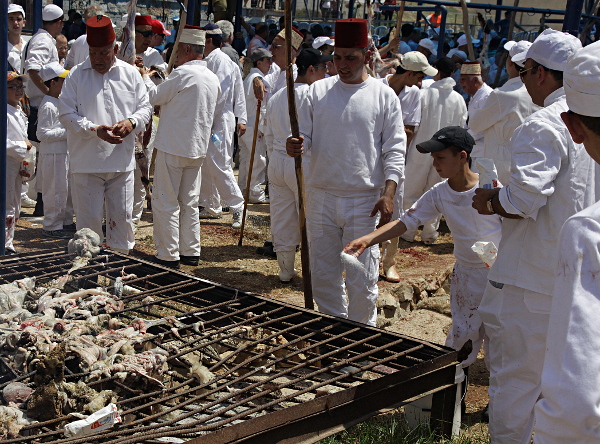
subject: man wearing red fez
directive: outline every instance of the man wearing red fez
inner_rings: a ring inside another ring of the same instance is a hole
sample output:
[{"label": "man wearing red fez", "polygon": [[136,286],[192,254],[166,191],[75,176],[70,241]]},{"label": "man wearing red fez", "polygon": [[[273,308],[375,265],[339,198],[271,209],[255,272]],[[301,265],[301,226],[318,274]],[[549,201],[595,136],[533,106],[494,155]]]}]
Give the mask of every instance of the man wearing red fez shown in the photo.
[{"label": "man wearing red fez", "polygon": [[[313,82],[299,111],[300,139],[288,138],[286,148],[289,156],[310,155],[310,165],[305,177],[307,203],[306,212],[314,300],[322,312],[371,325],[376,325],[376,310],[379,250],[374,245],[357,259],[360,263],[349,262],[341,256],[342,248],[356,236],[362,236],[382,224],[389,222],[393,214],[395,189],[403,184],[406,141],[399,99],[392,89],[368,75],[365,68],[372,54],[368,47],[367,21],[362,19],[337,20],[334,64],[339,75]],[[343,276],[345,270],[347,275],[344,283]]]},{"label": "man wearing red fez", "polygon": [[135,19],[135,42],[136,64],[139,68],[143,66],[148,68],[155,66],[166,73],[168,65],[164,60],[159,52],[151,46],[155,34],[153,28],[153,21],[150,15],[138,15]]},{"label": "man wearing red fez", "polygon": [[71,70],[64,83],[59,104],[60,121],[67,129],[67,139],[72,175],[72,197],[77,219],[77,230],[86,227],[101,235],[105,205],[106,209],[106,243],[112,249],[126,253],[135,245],[132,222],[134,167],[134,133],[143,131],[150,118],[152,108],[148,101],[147,90],[137,68],[116,58],[117,51],[116,38],[110,19],[104,16],[96,16],[87,21],[87,40],[89,47],[89,58]]}]

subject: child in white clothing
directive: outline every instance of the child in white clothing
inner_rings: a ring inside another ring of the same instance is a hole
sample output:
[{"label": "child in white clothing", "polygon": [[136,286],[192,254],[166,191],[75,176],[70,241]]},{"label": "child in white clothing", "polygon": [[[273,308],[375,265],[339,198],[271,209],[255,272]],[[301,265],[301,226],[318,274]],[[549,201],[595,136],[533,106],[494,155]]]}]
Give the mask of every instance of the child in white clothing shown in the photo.
[{"label": "child in white clothing", "polygon": [[32,145],[27,136],[27,117],[21,109],[19,102],[24,96],[23,76],[13,71],[8,71],[7,76],[8,87],[7,96],[7,139],[6,144],[7,150],[6,165],[6,201],[5,236],[5,254],[16,254],[13,244],[14,232],[21,208],[21,191],[22,187],[21,166],[27,151],[31,149]]},{"label": "child in white clothing", "polygon": [[67,131],[59,121],[58,104],[63,83],[69,71],[64,69],[58,62],[52,62],[42,67],[39,74],[45,84],[49,89],[48,93],[41,102],[38,113],[38,122],[36,134],[40,141],[39,150],[38,169],[44,179],[42,183],[42,194],[44,206],[43,234],[47,237],[65,239],[71,238],[75,229],[73,221],[73,207],[71,201],[69,189],[69,175],[67,145]]},{"label": "child in white clothing", "polygon": [[440,176],[445,179],[426,192],[399,220],[390,222],[372,233],[350,242],[344,249],[346,253],[358,256],[368,247],[399,236],[408,230],[415,228],[439,214],[443,214],[454,239],[454,254],[457,260],[453,272],[451,286],[451,299],[452,327],[447,338],[446,345],[459,351],[470,338],[473,344],[473,349],[467,359],[461,363],[464,368],[475,362],[485,336],[482,323],[477,311],[487,283],[488,268],[470,248],[476,241],[492,241],[498,247],[501,234],[501,221],[498,215],[480,215],[472,206],[472,198],[479,185],[479,176],[470,170],[470,153],[475,142],[470,134],[462,127],[446,127],[435,133],[432,139],[418,144],[417,149],[422,153],[431,153],[434,167]]}]

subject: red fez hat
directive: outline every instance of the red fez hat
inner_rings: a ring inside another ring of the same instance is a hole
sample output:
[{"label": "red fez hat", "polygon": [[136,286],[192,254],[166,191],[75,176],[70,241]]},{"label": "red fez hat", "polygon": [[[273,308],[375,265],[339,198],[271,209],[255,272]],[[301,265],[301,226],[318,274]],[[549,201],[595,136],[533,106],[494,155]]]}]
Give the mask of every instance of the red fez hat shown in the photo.
[{"label": "red fez hat", "polygon": [[151,16],[147,15],[136,15],[135,20],[135,26],[142,26],[147,25],[152,26],[153,22],[153,20]]},{"label": "red fez hat", "polygon": [[102,16],[98,15],[87,20],[86,23],[87,39],[86,37],[87,42],[90,47],[103,47],[108,45],[116,40],[116,37],[111,20],[106,16]]},{"label": "red fez hat", "polygon": [[351,19],[346,19],[338,20],[335,24],[335,48],[366,48],[369,44],[367,22],[367,20],[363,19],[349,18]]}]

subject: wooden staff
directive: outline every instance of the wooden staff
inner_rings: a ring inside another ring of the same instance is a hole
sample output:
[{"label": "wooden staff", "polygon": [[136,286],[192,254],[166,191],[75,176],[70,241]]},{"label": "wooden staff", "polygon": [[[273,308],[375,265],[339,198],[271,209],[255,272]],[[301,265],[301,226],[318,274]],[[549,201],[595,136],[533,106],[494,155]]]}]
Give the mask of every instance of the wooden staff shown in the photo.
[{"label": "wooden staff", "polygon": [[[501,58],[500,64],[497,71],[493,84],[494,89],[498,85],[502,72],[504,66],[506,62],[508,55],[508,51],[505,50]],[[516,11],[511,14],[510,24],[509,22],[508,39],[512,40],[514,28],[516,17]],[[520,0],[514,0],[514,7],[518,7]]]},{"label": "wooden staff", "polygon": [[244,205],[243,209],[241,230],[239,239],[238,246],[242,246],[245,224],[247,210],[247,206],[249,201],[251,178],[253,170],[253,163],[255,155],[258,132],[258,130],[260,119],[261,102],[259,99],[257,102],[257,109],[256,113],[255,122],[252,145],[248,175],[246,183],[246,187],[244,199]]},{"label": "wooden staff", "polygon": [[[305,306],[305,308],[314,309],[310,268],[309,253],[304,202],[305,202],[304,187],[302,165],[302,156],[299,156],[294,159],[299,203],[299,222],[301,233],[301,256]],[[285,37],[286,59],[286,77],[288,104],[292,137],[299,138],[300,136],[295,98],[293,73],[292,64],[292,7],[291,9],[292,0],[285,0]]]},{"label": "wooden staff", "polygon": [[184,8],[181,13],[179,25],[176,38],[171,54],[169,61],[167,72],[168,74],[172,71],[178,46],[180,39],[181,34],[184,28],[187,21],[187,16],[188,0],[184,0]]},{"label": "wooden staff", "polygon": [[402,1],[401,4],[400,9],[398,13],[397,19],[396,34],[397,35],[401,37],[401,32],[400,32],[402,24],[402,22],[405,6],[405,1]]},{"label": "wooden staff", "polygon": [[463,25],[468,47],[469,60],[475,61],[475,56],[472,39],[471,37],[469,24],[468,13],[468,9],[465,0],[459,0],[462,9],[463,19]]}]

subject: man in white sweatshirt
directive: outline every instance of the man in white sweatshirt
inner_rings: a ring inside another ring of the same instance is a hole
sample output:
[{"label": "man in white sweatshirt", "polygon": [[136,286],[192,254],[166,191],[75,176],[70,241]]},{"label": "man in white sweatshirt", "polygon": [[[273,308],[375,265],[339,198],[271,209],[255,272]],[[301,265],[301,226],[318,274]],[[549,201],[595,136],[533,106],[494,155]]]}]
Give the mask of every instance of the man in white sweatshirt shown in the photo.
[{"label": "man in white sweatshirt", "polygon": [[403,181],[406,138],[403,126],[400,102],[394,91],[382,83],[368,76],[365,67],[371,55],[368,45],[367,21],[362,19],[348,19],[336,21],[336,42],[334,62],[339,75],[312,83],[299,114],[301,139],[287,138],[286,150],[291,157],[301,156],[306,146],[306,153],[310,154],[310,167],[305,180],[307,203],[306,212],[314,299],[322,312],[375,326],[376,320],[376,309],[379,251],[377,246],[372,247],[359,258],[362,266],[347,268],[345,284],[343,279],[344,265],[341,255],[342,248],[352,239],[369,233],[379,224],[386,224],[392,218],[396,186]]},{"label": "man in white sweatshirt", "polygon": [[515,131],[511,139],[512,162],[510,179],[503,188],[476,190],[473,205],[481,214],[498,214],[503,216],[502,237],[497,258],[488,275],[489,282],[478,310],[489,338],[490,382],[489,428],[492,443],[529,444],[534,424],[534,407],[541,393],[541,381],[557,265],[559,230],[569,217],[596,202],[594,164],[582,145],[573,141],[561,117],[568,110],[563,85],[563,73],[568,57],[582,46],[580,41],[572,35],[547,29],[535,41],[529,49],[521,77],[534,103],[543,108],[529,116]]},{"label": "man in white sweatshirt", "polygon": [[469,127],[473,132],[484,134],[484,149],[482,157],[493,159],[495,164],[499,179],[502,184],[507,184],[510,177],[511,154],[510,149],[510,139],[516,128],[531,114],[539,109],[533,102],[519,76],[520,67],[511,58],[521,59],[521,66],[525,61],[525,56],[531,43],[527,41],[514,42],[510,41],[504,46],[509,52],[509,56],[506,61],[506,69],[510,79],[503,86],[492,91],[482,107],[469,115]]}]

